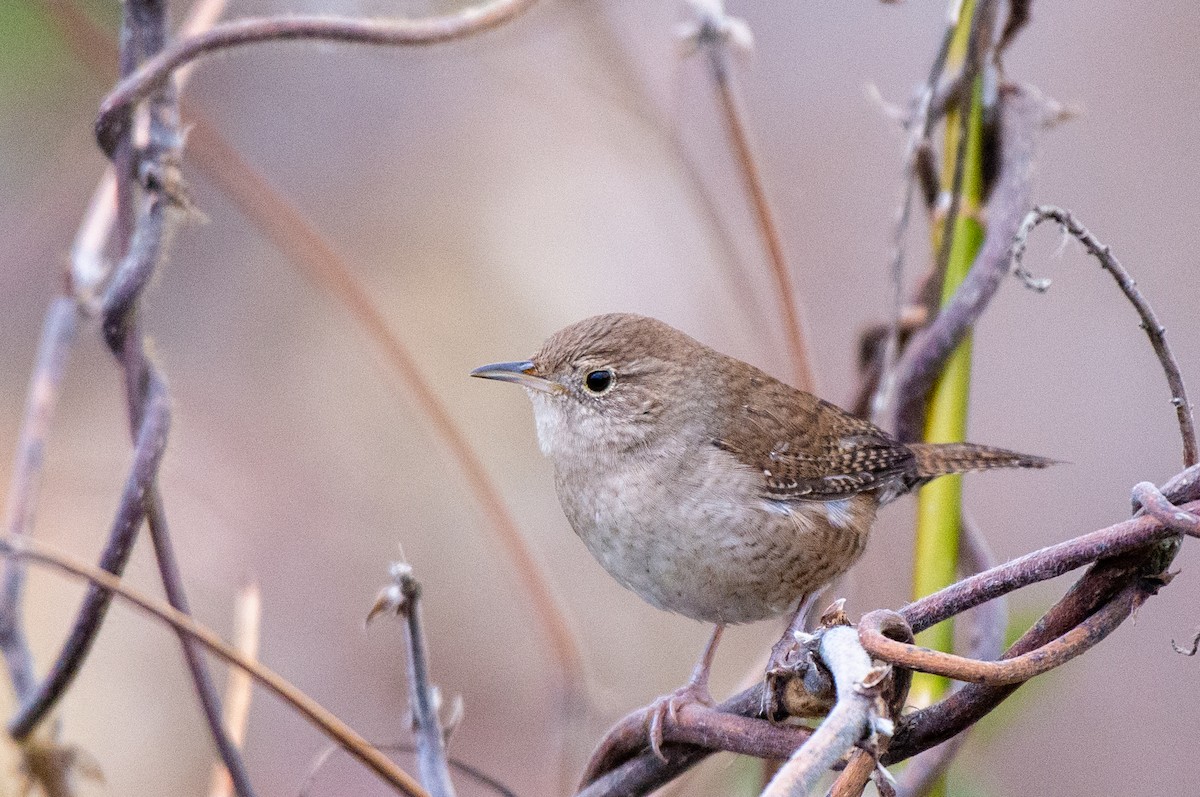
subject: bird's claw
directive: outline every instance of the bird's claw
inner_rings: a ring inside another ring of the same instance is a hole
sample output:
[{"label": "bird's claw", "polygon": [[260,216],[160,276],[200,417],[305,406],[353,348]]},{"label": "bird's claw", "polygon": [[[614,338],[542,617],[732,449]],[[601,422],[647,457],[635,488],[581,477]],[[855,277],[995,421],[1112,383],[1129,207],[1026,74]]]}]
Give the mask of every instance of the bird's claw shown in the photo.
[{"label": "bird's claw", "polygon": [[681,708],[689,704],[698,704],[710,707],[716,704],[709,693],[706,685],[694,682],[690,682],[671,693],[660,697],[645,709],[645,722],[650,748],[656,757],[665,762],[666,758],[661,749],[664,739],[664,726],[667,718],[673,723],[678,720],[678,713]]}]

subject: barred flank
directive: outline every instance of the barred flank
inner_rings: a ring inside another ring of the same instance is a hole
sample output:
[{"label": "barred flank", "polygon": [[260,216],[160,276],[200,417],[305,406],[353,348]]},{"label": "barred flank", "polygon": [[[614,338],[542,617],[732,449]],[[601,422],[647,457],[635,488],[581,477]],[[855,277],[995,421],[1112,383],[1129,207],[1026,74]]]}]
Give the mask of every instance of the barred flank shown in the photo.
[{"label": "barred flank", "polygon": [[926,479],[949,474],[1000,468],[1043,468],[1057,462],[1047,458],[1023,454],[1003,449],[967,443],[932,444],[928,443],[909,443],[908,446],[915,456],[916,462],[915,469],[917,478]]}]

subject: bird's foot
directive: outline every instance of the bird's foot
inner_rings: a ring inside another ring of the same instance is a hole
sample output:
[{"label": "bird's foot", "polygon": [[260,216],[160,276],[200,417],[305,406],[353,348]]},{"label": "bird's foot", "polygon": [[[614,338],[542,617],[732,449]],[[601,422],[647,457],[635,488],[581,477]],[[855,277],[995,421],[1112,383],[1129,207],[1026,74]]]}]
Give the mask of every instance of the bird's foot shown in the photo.
[{"label": "bird's foot", "polygon": [[697,704],[710,707],[716,705],[709,692],[706,682],[693,680],[669,694],[659,697],[644,710],[644,720],[651,750],[660,760],[667,761],[661,749],[663,743],[664,725],[668,718],[673,722],[677,721],[679,709],[689,704]]},{"label": "bird's foot", "polygon": [[786,681],[795,675],[801,655],[801,645],[792,633],[786,633],[772,648],[765,672],[765,679],[761,709],[763,716],[772,721],[780,721],[789,714],[783,706],[782,694]]}]

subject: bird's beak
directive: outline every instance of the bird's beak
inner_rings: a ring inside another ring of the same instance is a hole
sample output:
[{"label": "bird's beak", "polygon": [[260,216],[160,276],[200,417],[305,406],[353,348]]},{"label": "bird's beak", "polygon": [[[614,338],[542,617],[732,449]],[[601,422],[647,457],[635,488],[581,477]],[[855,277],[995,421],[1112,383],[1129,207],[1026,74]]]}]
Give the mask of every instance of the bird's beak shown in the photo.
[{"label": "bird's beak", "polygon": [[528,361],[504,362],[481,366],[471,371],[470,375],[474,377],[517,383],[524,387],[548,393],[556,393],[561,392],[561,387],[556,383],[545,378],[538,374],[532,361]]}]

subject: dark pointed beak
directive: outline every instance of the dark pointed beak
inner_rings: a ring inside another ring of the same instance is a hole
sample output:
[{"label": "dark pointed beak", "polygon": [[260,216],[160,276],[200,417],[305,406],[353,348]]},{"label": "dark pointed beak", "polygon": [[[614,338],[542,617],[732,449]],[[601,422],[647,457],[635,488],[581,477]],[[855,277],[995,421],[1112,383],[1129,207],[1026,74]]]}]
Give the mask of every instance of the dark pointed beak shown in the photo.
[{"label": "dark pointed beak", "polygon": [[475,377],[516,383],[528,388],[549,393],[560,392],[561,388],[558,384],[547,379],[538,374],[532,361],[524,361],[495,363],[479,367],[471,371],[470,375]]}]

